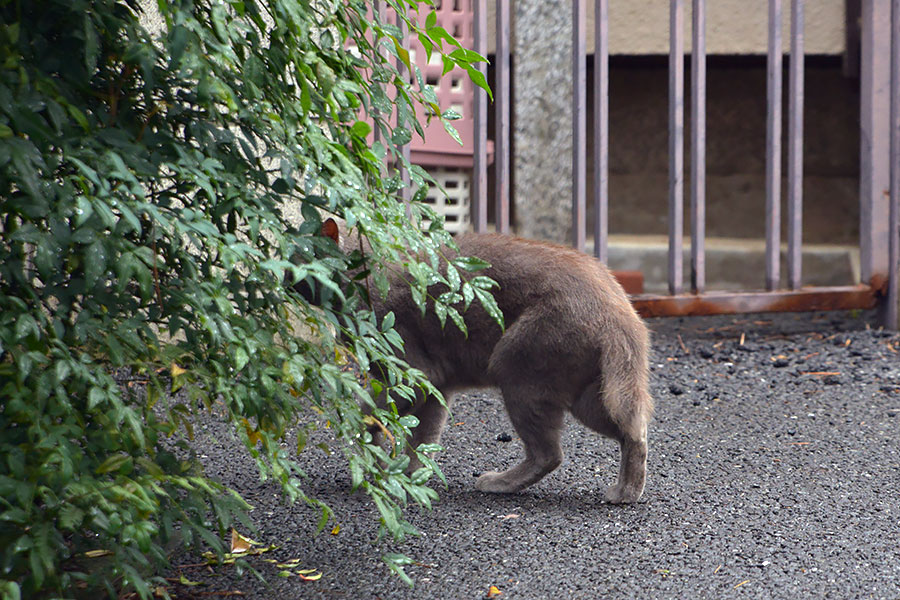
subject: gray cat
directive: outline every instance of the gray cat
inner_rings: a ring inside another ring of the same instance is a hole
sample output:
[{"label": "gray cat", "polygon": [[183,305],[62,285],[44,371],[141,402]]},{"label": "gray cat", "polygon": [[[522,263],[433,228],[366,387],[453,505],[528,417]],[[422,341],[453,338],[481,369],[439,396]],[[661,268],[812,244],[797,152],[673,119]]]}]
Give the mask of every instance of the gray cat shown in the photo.
[{"label": "gray cat", "polygon": [[[621,453],[618,481],[605,495],[611,503],[636,502],[645,487],[648,424],[654,405],[648,390],[648,332],[617,281],[603,264],[587,255],[562,246],[496,234],[463,234],[455,238],[463,256],[474,256],[491,263],[491,267],[477,273],[493,278],[500,286],[492,291],[505,320],[505,331],[476,303],[465,314],[468,338],[450,323],[443,329],[431,310],[423,317],[405,284],[392,285],[386,299],[373,292],[372,305],[379,317],[391,311],[395,314],[395,327],[405,342],[405,361],[423,371],[448,401],[461,389],[484,386],[499,387],[510,419],[525,448],[525,460],[507,471],[482,473],[475,482],[478,491],[510,494],[531,485],[558,467],[562,460],[560,438],[566,410],[590,428],[619,442]],[[436,400],[424,398],[407,409],[419,419],[410,444],[438,443],[449,410]],[[340,244],[338,229],[332,220],[322,230]]]}]

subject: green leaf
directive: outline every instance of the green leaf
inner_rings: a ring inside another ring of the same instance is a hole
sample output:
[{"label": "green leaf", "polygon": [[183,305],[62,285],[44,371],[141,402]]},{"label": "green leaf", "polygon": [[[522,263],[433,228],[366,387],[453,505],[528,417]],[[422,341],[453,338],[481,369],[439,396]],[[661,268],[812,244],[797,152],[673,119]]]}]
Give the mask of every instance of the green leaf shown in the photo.
[{"label": "green leaf", "polygon": [[492,91],[489,86],[485,77],[478,69],[466,64],[465,69],[474,84],[484,90],[487,94],[490,100],[493,101]]},{"label": "green leaf", "polygon": [[398,146],[402,146],[407,144],[411,142],[412,136],[411,131],[407,128],[402,127],[394,130],[391,140],[394,145]]},{"label": "green leaf", "polygon": [[443,125],[446,132],[461,146],[463,146],[463,142],[458,132],[452,125],[449,121],[444,120]]},{"label": "green leaf", "polygon": [[452,262],[453,265],[468,272],[474,272],[486,269],[490,267],[490,263],[475,257],[457,257]]},{"label": "green leaf", "polygon": [[97,66],[100,49],[100,42],[98,38],[97,33],[91,20],[91,13],[86,13],[83,20],[85,47],[84,46],[85,65],[87,73],[92,76]]},{"label": "green leaf", "polygon": [[99,279],[106,269],[107,255],[105,245],[102,240],[97,240],[88,246],[85,255],[85,283],[88,289],[93,288],[97,283]]},{"label": "green leaf", "polygon": [[13,581],[0,581],[0,596],[5,600],[21,600],[21,591],[18,583]]},{"label": "green leaf", "polygon": [[79,227],[93,215],[93,207],[90,201],[86,198],[80,195],[76,200],[75,217],[74,222],[76,227]]},{"label": "green leaf", "polygon": [[132,464],[132,457],[126,454],[115,454],[110,456],[94,470],[97,475],[104,474],[123,469],[130,468]]},{"label": "green leaf", "polygon": [[351,135],[364,140],[371,133],[372,129],[371,125],[364,121],[356,121],[350,129]]},{"label": "green leaf", "polygon": [[33,317],[30,314],[22,313],[17,320],[15,328],[15,339],[20,340],[29,336],[30,335],[38,336],[40,334],[38,326]]},{"label": "green leaf", "polygon": [[246,366],[249,361],[249,355],[243,347],[238,346],[235,350],[235,370],[239,372]]}]

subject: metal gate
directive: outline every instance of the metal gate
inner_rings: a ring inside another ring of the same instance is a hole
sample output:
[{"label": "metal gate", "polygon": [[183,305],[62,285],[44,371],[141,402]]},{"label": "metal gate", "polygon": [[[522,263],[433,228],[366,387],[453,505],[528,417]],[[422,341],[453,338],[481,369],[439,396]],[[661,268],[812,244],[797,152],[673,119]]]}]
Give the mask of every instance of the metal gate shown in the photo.
[{"label": "metal gate", "polygon": [[[831,310],[879,308],[885,325],[897,329],[898,295],[898,201],[900,178],[900,0],[862,0],[860,175],[860,281],[856,285],[829,287],[802,287],[801,247],[804,61],[803,0],[789,0],[791,13],[790,55],[800,59],[790,61],[788,99],[787,289],[778,289],[781,221],[782,99],[782,0],[768,0],[768,15],[765,291],[718,292],[705,290],[705,219],[706,69],[705,26],[706,0],[692,0],[690,217],[691,223],[690,291],[682,289],[684,129],[684,52],[683,27],[685,0],[670,0],[669,87],[669,206],[668,295],[641,294],[631,297],[638,311],[645,316],[704,315],[755,312]],[[594,245],[596,257],[607,260],[609,55],[608,50],[608,0],[595,0],[594,110]],[[496,230],[509,232],[510,164],[510,12],[508,0],[497,0],[494,102],[494,134]],[[573,246],[584,251],[586,236],[586,99],[585,0],[572,0],[573,22]],[[473,224],[476,231],[487,231],[487,97],[482,90],[476,88],[474,106]],[[487,0],[474,0],[474,50],[487,55]]]}]

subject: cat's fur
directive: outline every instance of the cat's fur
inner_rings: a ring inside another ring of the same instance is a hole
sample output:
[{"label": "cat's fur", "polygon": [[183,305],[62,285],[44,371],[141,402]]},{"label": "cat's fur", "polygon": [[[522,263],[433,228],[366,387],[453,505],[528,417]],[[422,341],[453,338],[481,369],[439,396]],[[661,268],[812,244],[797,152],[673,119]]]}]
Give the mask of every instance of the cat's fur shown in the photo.
[{"label": "cat's fur", "polygon": [[[475,302],[465,314],[468,338],[449,321],[443,329],[432,310],[423,317],[405,284],[392,285],[386,299],[373,292],[372,305],[379,317],[391,311],[395,314],[395,328],[404,339],[404,360],[423,371],[449,402],[458,390],[480,386],[499,386],[511,422],[524,444],[526,457],[520,464],[504,472],[485,472],[476,481],[477,490],[510,494],[537,482],[562,462],[560,439],[566,410],[590,428],[619,442],[621,454],[618,482],[607,491],[606,498],[613,503],[637,501],[644,490],[647,452],[647,426],[654,406],[648,390],[648,332],[617,281],[603,264],[587,255],[562,246],[496,234],[463,234],[455,238],[462,255],[479,257],[492,265],[477,274],[492,277],[500,286],[492,291],[505,319],[505,331]],[[419,420],[410,445],[438,442],[449,411],[435,399],[423,399],[408,408]],[[337,237],[337,229],[326,224],[332,237]]]}]

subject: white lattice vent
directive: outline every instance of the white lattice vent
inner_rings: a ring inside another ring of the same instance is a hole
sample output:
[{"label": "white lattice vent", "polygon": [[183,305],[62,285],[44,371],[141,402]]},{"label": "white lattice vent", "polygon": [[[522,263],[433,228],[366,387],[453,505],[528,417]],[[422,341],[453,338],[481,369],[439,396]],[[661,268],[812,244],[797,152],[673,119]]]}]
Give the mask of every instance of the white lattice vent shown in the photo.
[{"label": "white lattice vent", "polygon": [[468,169],[437,168],[428,168],[428,171],[440,185],[443,189],[443,194],[439,187],[431,186],[425,198],[425,202],[431,205],[437,213],[444,216],[446,230],[452,233],[458,233],[468,230],[470,225],[470,173]]}]

